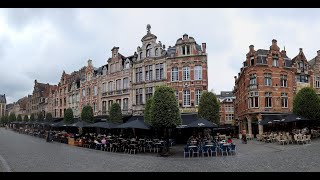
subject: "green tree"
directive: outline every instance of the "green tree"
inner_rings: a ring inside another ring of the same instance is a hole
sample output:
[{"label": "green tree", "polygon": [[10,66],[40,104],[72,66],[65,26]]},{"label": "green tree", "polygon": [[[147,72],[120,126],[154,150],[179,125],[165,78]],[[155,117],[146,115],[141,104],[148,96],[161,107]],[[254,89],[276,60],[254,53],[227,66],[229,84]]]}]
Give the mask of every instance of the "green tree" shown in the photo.
[{"label": "green tree", "polygon": [[35,120],[34,113],[32,113],[30,117],[30,121],[33,122]]},{"label": "green tree", "polygon": [[64,116],[64,121],[67,123],[72,123],[73,121],[73,116],[74,118],[73,113],[73,112],[71,108],[68,108],[65,113]]},{"label": "green tree", "polygon": [[208,120],[217,124],[218,126],[220,122],[219,117],[219,113],[220,105],[214,93],[210,92],[203,92],[201,95],[201,96],[198,109],[198,118],[202,118]]},{"label": "green tree", "polygon": [[120,105],[117,103],[113,103],[110,110],[110,115],[109,117],[111,122],[118,124],[122,123],[123,122],[122,118],[122,114]]},{"label": "green tree", "polygon": [[151,122],[152,117],[151,119],[151,107],[153,103],[153,95],[147,102],[145,106],[144,115],[144,121],[149,124],[153,124]]},{"label": "green tree", "polygon": [[46,113],[46,121],[52,121],[53,118],[51,113]]},{"label": "green tree", "polygon": [[17,117],[17,121],[20,122],[22,122],[22,116],[19,114]]},{"label": "green tree", "polygon": [[14,112],[11,112],[9,116],[9,122],[13,122],[16,121],[16,116]]},{"label": "green tree", "polygon": [[43,113],[41,112],[38,113],[38,118],[37,118],[39,122],[43,122],[44,120]]},{"label": "green tree", "polygon": [[23,120],[24,122],[28,122],[29,120],[28,115],[25,115]]},{"label": "green tree", "polygon": [[309,87],[304,87],[306,88],[303,88],[297,93],[293,99],[293,113],[297,115],[305,117],[311,120],[319,120],[320,118],[320,100],[314,89]]},{"label": "green tree", "polygon": [[161,86],[157,87],[153,97],[153,100],[151,102],[151,113],[150,111],[151,122],[152,126],[158,129],[164,133],[164,137],[166,138],[167,142],[167,146],[163,150],[163,154],[161,155],[168,156],[169,154],[169,139],[171,135],[171,130],[172,128],[176,128],[176,126],[181,124],[181,117],[180,112],[177,101],[175,96],[174,91],[172,88],[165,86]]},{"label": "green tree", "polygon": [[2,116],[1,119],[0,123],[4,125],[5,123],[4,116]]},{"label": "green tree", "polygon": [[94,121],[93,116],[93,110],[91,106],[89,105],[85,106],[84,106],[81,113],[81,120],[84,121],[91,123]]}]

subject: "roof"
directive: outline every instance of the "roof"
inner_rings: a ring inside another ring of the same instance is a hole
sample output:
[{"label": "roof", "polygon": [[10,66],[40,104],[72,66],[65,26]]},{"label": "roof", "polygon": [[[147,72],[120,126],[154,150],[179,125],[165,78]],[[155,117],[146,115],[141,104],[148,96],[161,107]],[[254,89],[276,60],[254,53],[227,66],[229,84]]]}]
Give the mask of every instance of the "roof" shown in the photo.
[{"label": "roof", "polygon": [[197,51],[201,51],[201,46],[197,44],[196,43],[196,47]]},{"label": "roof", "polygon": [[315,60],[316,58],[311,59],[313,60],[308,61],[309,64],[312,68],[315,64]]},{"label": "roof", "polygon": [[285,61],[285,67],[291,67],[292,65],[292,60],[288,59],[284,59]]},{"label": "roof", "polygon": [[6,99],[5,94],[1,95],[0,93],[0,103],[6,103]]},{"label": "roof", "polygon": [[230,97],[234,96],[233,92],[231,91],[221,91],[221,92],[220,96],[223,97]]},{"label": "roof", "polygon": [[259,49],[255,52],[259,55],[267,55],[269,51],[270,50],[261,49]]},{"label": "roof", "polygon": [[174,57],[175,53],[176,53],[176,47],[175,46],[173,47],[168,48],[168,50],[166,52],[168,57],[171,57],[172,53]]}]

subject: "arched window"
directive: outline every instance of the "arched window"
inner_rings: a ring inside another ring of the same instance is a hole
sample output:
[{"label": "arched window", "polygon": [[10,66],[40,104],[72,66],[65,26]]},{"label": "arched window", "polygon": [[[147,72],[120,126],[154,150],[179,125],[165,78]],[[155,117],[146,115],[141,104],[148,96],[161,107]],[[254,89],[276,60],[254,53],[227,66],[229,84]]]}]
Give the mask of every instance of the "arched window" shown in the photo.
[{"label": "arched window", "polygon": [[158,48],[156,48],[155,51],[155,56],[158,56]]},{"label": "arched window", "polygon": [[151,45],[149,45],[151,44],[147,45],[146,49],[147,49],[146,53],[147,51],[146,55],[147,57],[151,57]]}]

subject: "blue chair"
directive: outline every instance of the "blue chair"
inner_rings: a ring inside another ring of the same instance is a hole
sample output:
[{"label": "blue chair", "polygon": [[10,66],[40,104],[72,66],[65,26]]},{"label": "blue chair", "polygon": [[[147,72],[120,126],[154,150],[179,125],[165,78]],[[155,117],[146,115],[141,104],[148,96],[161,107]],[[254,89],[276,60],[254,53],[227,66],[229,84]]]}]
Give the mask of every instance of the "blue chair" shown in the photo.
[{"label": "blue chair", "polygon": [[236,145],[232,144],[231,145],[229,151],[231,154],[236,154]]},{"label": "blue chair", "polygon": [[223,156],[224,151],[227,155],[228,157],[228,147],[226,146],[222,146],[224,145],[220,146],[220,149]]},{"label": "blue chair", "polygon": [[214,152],[216,155],[216,157],[218,152],[216,151],[218,150],[216,146],[212,146],[211,148],[210,146],[211,156],[212,156]]},{"label": "blue chair", "polygon": [[203,146],[201,150],[203,158],[204,156],[205,152],[208,156],[209,158],[209,148],[205,146]]},{"label": "blue chair", "polygon": [[186,156],[186,154],[188,154],[190,159],[190,152],[188,147],[185,147],[184,150],[184,159]]},{"label": "blue chair", "polygon": [[194,154],[197,154],[198,158],[199,156],[199,148],[197,147],[193,147],[192,149],[191,147],[192,155],[193,158]]}]

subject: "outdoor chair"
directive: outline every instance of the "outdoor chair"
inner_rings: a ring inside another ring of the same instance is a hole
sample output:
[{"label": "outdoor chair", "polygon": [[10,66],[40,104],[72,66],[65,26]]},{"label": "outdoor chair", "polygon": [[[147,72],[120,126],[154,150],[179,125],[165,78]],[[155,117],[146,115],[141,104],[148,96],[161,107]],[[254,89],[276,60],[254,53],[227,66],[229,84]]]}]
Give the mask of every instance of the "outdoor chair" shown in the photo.
[{"label": "outdoor chair", "polygon": [[231,155],[232,154],[236,154],[236,145],[235,144],[231,144],[230,147],[229,151]]},{"label": "outdoor chair", "polygon": [[301,141],[304,145],[306,142],[306,135],[303,135],[301,139]]},{"label": "outdoor chair", "polygon": [[311,145],[311,135],[307,135],[306,140],[306,144],[308,141]]},{"label": "outdoor chair", "polygon": [[192,149],[191,147],[192,154],[192,156],[193,158],[196,153],[199,158],[199,148],[198,147],[194,147]]},{"label": "outdoor chair", "polygon": [[217,147],[216,146],[212,146],[211,148],[210,146],[210,152],[212,157],[213,153],[215,153],[217,157],[217,152],[218,154],[217,149]]},{"label": "outdoor chair", "polygon": [[201,150],[202,156],[203,158],[204,156],[205,152],[209,158],[209,148],[205,146],[203,146]]},{"label": "outdoor chair", "polygon": [[224,152],[227,154],[228,157],[228,147],[226,146],[220,146],[221,154],[222,156]]},{"label": "outdoor chair", "polygon": [[291,135],[289,135],[288,138],[288,143],[292,142],[290,143],[293,144],[293,140]]},{"label": "outdoor chair", "polygon": [[188,153],[189,159],[190,157],[190,152],[188,148],[189,147],[184,147],[184,159]]}]

